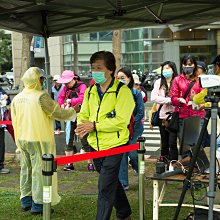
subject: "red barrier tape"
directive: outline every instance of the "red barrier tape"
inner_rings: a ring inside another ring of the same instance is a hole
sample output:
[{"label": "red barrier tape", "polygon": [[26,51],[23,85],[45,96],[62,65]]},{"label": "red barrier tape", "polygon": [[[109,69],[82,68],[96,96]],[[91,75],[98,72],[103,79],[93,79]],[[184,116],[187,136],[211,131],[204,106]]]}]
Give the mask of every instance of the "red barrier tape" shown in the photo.
[{"label": "red barrier tape", "polygon": [[118,147],[106,150],[91,152],[86,153],[82,154],[76,154],[72,156],[68,156],[56,158],[53,160],[57,161],[57,165],[61,165],[74,162],[77,162],[90,159],[99,158],[107,156],[115,155],[118,154],[128,152],[139,149],[139,144],[130,144],[132,145],[121,146],[123,147]]},{"label": "red barrier tape", "polygon": [[12,125],[12,121],[0,121],[0,124],[7,125]]}]

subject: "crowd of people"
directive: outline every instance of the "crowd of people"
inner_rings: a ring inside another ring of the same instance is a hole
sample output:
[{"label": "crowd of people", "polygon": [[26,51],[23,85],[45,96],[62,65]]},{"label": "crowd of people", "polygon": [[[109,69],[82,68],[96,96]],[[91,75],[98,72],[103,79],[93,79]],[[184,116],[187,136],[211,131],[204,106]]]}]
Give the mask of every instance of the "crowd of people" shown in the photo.
[{"label": "crowd of people", "polygon": [[[82,146],[81,152],[91,152],[109,149],[136,143],[137,137],[141,136],[144,130],[145,109],[144,104],[147,100],[147,94],[142,86],[137,74],[133,74],[129,68],[123,67],[116,72],[116,63],[114,55],[107,51],[100,51],[93,54],[90,59],[92,79],[88,88],[76,73],[70,70],[65,70],[62,74],[54,75],[52,91],[50,96],[42,87],[45,76],[41,69],[34,67],[29,68],[22,77],[24,88],[11,102],[10,98],[4,90],[0,88],[0,98],[1,120],[12,120],[12,126],[0,125],[0,173],[5,174],[10,172],[4,165],[5,143],[4,131],[6,127],[14,139],[17,147],[21,153],[20,190],[21,207],[23,211],[29,211],[33,214],[43,214],[43,200],[42,155],[46,153],[56,155],[56,149],[54,134],[59,135],[61,131],[61,121],[65,121],[66,148],[65,153],[67,157],[77,153],[75,137],[79,138]],[[205,103],[204,98],[208,91],[200,87],[198,78],[200,74],[205,74],[207,68],[205,63],[201,61],[196,61],[192,55],[185,55],[181,62],[181,71],[179,75],[175,63],[171,61],[166,61],[161,64],[161,77],[155,81],[151,96],[151,100],[155,103],[154,107],[159,111],[159,127],[161,139],[161,154],[159,161],[178,160],[179,156],[177,138],[181,144],[184,119],[196,116],[200,116],[202,126],[205,113],[204,107]],[[116,216],[118,220],[122,219],[130,220],[132,212],[125,191],[129,189],[128,164],[129,162],[135,173],[139,173],[137,151],[105,157],[88,161],[88,172],[96,170],[99,174],[98,185],[97,220],[109,220],[114,206],[116,210]],[[179,112],[179,127],[178,132],[173,132],[167,129],[174,112]],[[60,202],[60,198],[57,189],[57,175],[53,174],[52,206]],[[213,62],[215,74],[220,75],[220,54]],[[64,167],[64,171],[71,171],[75,169],[73,163],[69,163]],[[204,146],[208,146],[209,135],[207,130],[206,143],[204,140]],[[8,110],[11,105],[11,111]]]},{"label": "crowd of people", "polygon": [[[181,71],[178,75],[175,63],[168,61],[164,62],[161,66],[161,78],[155,81],[153,89],[151,93],[151,99],[154,103],[151,112],[155,111],[159,111],[159,126],[161,141],[161,155],[158,161],[162,161],[166,163],[170,161],[178,161],[180,155],[182,157],[186,156],[188,152],[184,156],[184,152],[181,151],[183,148],[183,129],[185,119],[189,119],[193,121],[194,117],[200,117],[200,131],[204,122],[205,112],[205,107],[207,104],[204,99],[207,94],[207,89],[203,89],[200,85],[199,80],[200,75],[206,74],[207,68],[205,62],[196,60],[192,55],[185,55],[181,61]],[[169,124],[175,112],[178,112],[178,131],[173,131],[169,130]],[[220,55],[218,55],[212,63],[214,68],[213,74],[220,75]],[[202,143],[202,147],[210,146],[210,136],[207,128]],[[177,140],[179,140],[180,151],[178,153]]]}]

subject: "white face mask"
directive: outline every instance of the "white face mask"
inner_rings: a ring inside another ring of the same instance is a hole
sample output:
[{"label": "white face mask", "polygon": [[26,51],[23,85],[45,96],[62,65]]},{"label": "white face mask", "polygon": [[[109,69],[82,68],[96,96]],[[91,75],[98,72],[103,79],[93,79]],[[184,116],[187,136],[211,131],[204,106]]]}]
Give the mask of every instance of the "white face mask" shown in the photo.
[{"label": "white face mask", "polygon": [[129,80],[121,79],[119,81],[126,85],[130,84],[129,83]]}]

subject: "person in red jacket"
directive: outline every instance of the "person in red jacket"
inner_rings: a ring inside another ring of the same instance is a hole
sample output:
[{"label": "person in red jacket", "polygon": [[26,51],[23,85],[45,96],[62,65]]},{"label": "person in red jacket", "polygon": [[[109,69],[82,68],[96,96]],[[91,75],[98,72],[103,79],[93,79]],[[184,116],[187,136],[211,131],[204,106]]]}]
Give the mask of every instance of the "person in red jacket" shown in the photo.
[{"label": "person in red jacket", "polygon": [[[179,76],[175,77],[172,84],[171,93],[171,101],[174,106],[175,106],[174,111],[177,112],[179,111],[179,129],[178,136],[180,141],[180,145],[182,143],[183,127],[183,120],[187,118],[197,116],[201,117],[201,119],[203,119],[205,115],[205,111],[203,110],[199,110],[193,109],[192,105],[192,101],[190,99],[191,94],[196,94],[202,91],[204,89],[200,87],[199,82],[196,75],[197,69],[197,63],[194,57],[190,55],[185,55],[182,60],[181,65],[181,73]],[[184,98],[184,95],[188,89],[189,86],[192,81],[195,81],[186,98]],[[201,120],[201,125],[199,126],[202,126],[203,122],[203,120]]]}]

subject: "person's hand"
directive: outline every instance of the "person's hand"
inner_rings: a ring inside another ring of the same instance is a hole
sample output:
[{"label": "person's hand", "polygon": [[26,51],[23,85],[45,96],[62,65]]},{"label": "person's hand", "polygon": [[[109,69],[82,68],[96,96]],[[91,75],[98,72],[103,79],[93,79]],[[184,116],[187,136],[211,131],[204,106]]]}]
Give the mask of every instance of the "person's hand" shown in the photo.
[{"label": "person's hand", "polygon": [[80,112],[81,106],[81,105],[82,104],[78,103],[73,107],[76,112],[76,113]]},{"label": "person's hand", "polygon": [[89,121],[86,121],[82,120],[80,124],[78,124],[76,129],[75,130],[76,134],[81,138],[85,136],[87,134],[95,130],[94,123]]},{"label": "person's hand", "polygon": [[199,111],[203,110],[205,107],[205,105],[201,104],[198,105],[197,104],[194,110]]},{"label": "person's hand", "polygon": [[183,98],[178,98],[179,102],[183,104],[186,104],[186,100]]},{"label": "person's hand", "polygon": [[190,101],[186,104],[189,106],[192,105],[192,101]]},{"label": "person's hand", "polygon": [[4,100],[7,100],[8,99],[8,95],[4,94],[3,97]]},{"label": "person's hand", "polygon": [[71,104],[71,99],[67,99],[66,102],[67,104]]}]

